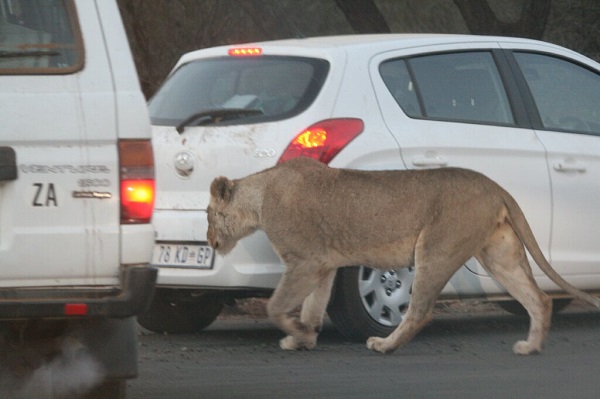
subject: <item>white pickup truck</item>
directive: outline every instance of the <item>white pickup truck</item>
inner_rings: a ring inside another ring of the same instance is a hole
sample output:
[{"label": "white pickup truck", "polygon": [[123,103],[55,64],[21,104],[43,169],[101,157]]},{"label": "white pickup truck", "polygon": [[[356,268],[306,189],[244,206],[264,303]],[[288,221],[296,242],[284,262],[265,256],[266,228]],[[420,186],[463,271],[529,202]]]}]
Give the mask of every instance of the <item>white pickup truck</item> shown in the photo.
[{"label": "white pickup truck", "polygon": [[[0,397],[12,396],[3,391],[23,389],[18,385],[34,375],[35,370],[70,348],[85,351],[94,363],[98,378],[83,388],[79,382],[59,381],[48,387],[37,387],[36,397],[57,397],[57,385],[65,397],[125,398],[126,379],[137,375],[137,338],[135,317],[147,304],[154,289],[156,270],[149,266],[154,239],[151,221],[154,202],[154,163],[150,138],[150,123],[116,2],[104,0],[25,1],[21,0],[0,0],[0,201],[0,384]],[[39,389],[52,390],[46,396]]]}]

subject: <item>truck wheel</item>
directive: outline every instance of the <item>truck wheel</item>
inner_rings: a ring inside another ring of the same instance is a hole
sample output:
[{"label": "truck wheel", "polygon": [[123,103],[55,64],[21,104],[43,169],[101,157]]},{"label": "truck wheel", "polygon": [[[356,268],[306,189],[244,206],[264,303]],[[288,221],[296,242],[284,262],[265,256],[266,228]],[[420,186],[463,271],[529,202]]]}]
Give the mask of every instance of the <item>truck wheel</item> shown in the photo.
[{"label": "truck wheel", "polygon": [[143,327],[149,330],[160,333],[192,333],[200,331],[209,326],[217,317],[220,313],[223,307],[223,303],[221,299],[218,295],[204,295],[199,297],[179,296],[179,290],[157,289],[147,310],[138,316],[138,323]]},{"label": "truck wheel", "polygon": [[372,269],[362,266],[357,267],[347,267],[338,270],[328,310],[329,317],[340,332],[347,338],[354,341],[363,341],[372,336],[384,337],[390,334],[401,321],[408,307],[414,275],[414,268],[407,268],[385,271]]},{"label": "truck wheel", "polygon": [[126,380],[107,380],[102,383],[83,396],[83,399],[104,399],[108,398],[117,399],[125,399],[127,395],[126,394]]}]

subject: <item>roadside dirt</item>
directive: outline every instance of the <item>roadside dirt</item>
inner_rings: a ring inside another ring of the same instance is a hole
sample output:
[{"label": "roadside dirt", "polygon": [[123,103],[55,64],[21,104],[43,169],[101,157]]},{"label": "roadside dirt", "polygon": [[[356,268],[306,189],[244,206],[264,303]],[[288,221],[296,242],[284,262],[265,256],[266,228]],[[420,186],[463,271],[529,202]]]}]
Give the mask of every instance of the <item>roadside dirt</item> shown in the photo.
[{"label": "roadside dirt", "polygon": [[[507,313],[495,303],[483,300],[469,299],[467,300],[451,300],[438,302],[434,310],[434,314],[476,313]],[[233,305],[226,305],[218,319],[250,318],[257,319],[262,319],[267,317],[266,312],[266,305],[269,299],[263,298],[249,298],[247,299],[239,300]]]},{"label": "roadside dirt", "polygon": [[[469,314],[487,314],[491,315],[498,314],[509,314],[496,303],[480,299],[463,299],[461,300],[451,300],[439,301],[436,305],[434,311],[434,315]],[[249,298],[247,299],[239,300],[233,305],[226,305],[218,319],[233,319],[240,318],[263,319],[267,318],[266,310],[267,298]],[[589,311],[589,305],[574,299],[568,307],[564,311]]]}]

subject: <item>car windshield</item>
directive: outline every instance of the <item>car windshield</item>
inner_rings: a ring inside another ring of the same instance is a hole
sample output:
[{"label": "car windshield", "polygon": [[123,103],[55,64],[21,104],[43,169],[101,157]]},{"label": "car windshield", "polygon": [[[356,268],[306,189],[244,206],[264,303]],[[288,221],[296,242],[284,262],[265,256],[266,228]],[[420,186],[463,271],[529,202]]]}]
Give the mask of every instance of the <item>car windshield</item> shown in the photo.
[{"label": "car windshield", "polygon": [[[198,60],[183,65],[172,74],[148,103],[153,125],[180,126],[184,121],[186,126],[222,123],[233,124],[254,123],[287,118],[299,113],[308,107],[316,97],[326,77],[329,65],[325,60],[295,57],[269,56],[257,57],[224,57]],[[223,112],[223,110],[236,110],[236,112]]]}]

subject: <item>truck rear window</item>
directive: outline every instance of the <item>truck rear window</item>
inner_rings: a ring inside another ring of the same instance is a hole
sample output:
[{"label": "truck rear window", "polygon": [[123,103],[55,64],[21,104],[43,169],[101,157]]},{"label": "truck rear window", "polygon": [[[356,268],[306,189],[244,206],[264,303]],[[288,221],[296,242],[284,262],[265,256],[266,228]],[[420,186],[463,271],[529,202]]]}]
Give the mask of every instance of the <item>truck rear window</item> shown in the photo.
[{"label": "truck rear window", "polygon": [[312,103],[322,86],[330,65],[324,60],[310,58],[279,56],[261,56],[259,57],[222,57],[193,61],[179,67],[166,81],[149,103],[150,114],[154,125],[174,126],[191,117],[198,116],[197,120],[191,121],[189,126],[216,123],[239,124],[254,123],[284,119],[300,113]]},{"label": "truck rear window", "polygon": [[71,73],[81,68],[83,64],[83,47],[74,5],[72,0],[0,0],[0,74],[28,74]]}]

